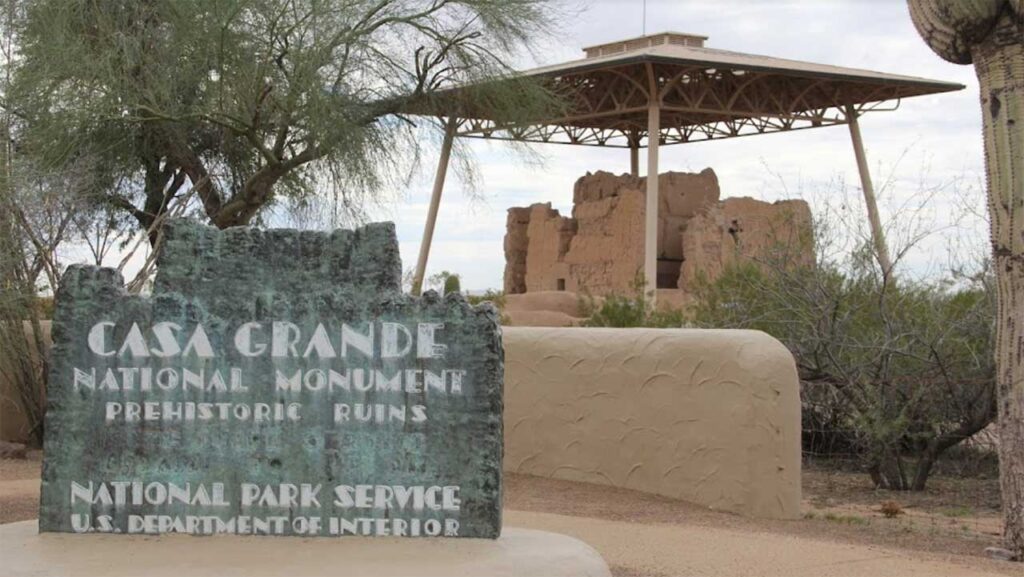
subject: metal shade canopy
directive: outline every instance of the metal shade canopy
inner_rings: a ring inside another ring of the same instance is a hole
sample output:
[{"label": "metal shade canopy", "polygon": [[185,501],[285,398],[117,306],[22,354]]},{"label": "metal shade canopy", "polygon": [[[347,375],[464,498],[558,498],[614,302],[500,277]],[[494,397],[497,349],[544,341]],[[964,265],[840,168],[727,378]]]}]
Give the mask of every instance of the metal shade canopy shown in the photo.
[{"label": "metal shade canopy", "polygon": [[629,148],[631,173],[639,177],[639,148],[647,148],[647,168],[646,191],[644,276],[648,289],[656,288],[656,247],[658,192],[658,154],[660,146],[836,125],[849,125],[877,256],[884,273],[889,275],[892,267],[884,240],[857,118],[868,111],[896,109],[901,98],[961,90],[963,84],[742,53],[704,47],[705,36],[666,32],[584,48],[586,58],[522,72],[521,76],[537,78],[568,100],[565,115],[512,125],[502,123],[455,86],[432,99],[432,110],[415,109],[408,112],[445,118],[445,136],[413,284],[413,294],[420,293],[453,139],[457,137]]}]

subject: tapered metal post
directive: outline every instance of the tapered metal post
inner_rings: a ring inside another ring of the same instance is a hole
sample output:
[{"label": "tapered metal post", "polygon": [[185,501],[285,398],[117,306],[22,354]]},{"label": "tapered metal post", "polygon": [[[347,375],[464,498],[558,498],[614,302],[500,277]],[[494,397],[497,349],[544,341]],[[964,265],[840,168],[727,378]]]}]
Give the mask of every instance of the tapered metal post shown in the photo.
[{"label": "tapered metal post", "polygon": [[411,291],[412,295],[419,296],[422,291],[422,287],[440,202],[444,186],[457,124],[457,119],[451,116],[445,126],[445,132],[440,153],[439,161],[435,177],[431,199],[422,239]]},{"label": "tapered metal post", "polygon": [[863,193],[867,210],[870,228],[877,259],[886,278],[890,276],[892,269],[892,264],[882,228],[874,190],[864,149],[858,119],[858,114],[853,105],[846,105],[845,110],[861,181]]},{"label": "tapered metal post", "polygon": [[660,106],[657,99],[651,99],[648,110],[648,132],[646,188],[644,246],[644,269],[645,291],[653,291],[656,296],[657,282],[657,246],[659,197],[658,158],[660,134]]}]

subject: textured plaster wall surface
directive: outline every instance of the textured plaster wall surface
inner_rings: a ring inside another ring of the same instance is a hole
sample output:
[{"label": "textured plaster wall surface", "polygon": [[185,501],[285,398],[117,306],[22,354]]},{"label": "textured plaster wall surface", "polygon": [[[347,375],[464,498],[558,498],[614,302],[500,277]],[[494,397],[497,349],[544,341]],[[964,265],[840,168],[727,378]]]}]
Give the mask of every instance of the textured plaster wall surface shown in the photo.
[{"label": "textured plaster wall surface", "polygon": [[744,515],[772,518],[798,518],[800,494],[800,421],[799,388],[793,357],[778,341],[758,331],[506,327],[503,334],[506,355],[505,394],[505,471],[610,485],[658,494]]}]

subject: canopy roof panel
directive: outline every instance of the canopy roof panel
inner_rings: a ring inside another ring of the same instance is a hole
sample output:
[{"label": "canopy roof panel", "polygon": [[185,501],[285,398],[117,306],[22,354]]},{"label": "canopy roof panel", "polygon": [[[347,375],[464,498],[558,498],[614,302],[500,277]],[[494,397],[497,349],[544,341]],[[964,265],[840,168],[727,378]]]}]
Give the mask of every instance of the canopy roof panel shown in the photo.
[{"label": "canopy roof panel", "polygon": [[435,115],[446,116],[441,110],[459,109],[458,136],[602,146],[646,147],[649,108],[656,103],[660,111],[660,144],[672,144],[848,123],[846,116],[879,109],[889,101],[894,109],[902,98],[960,90],[963,84],[708,48],[702,45],[707,37],[669,32],[585,48],[587,58],[520,72],[524,76],[542,79],[554,90],[565,95],[570,103],[564,117],[538,119],[528,124],[500,125],[457,87],[444,92],[436,102]]}]

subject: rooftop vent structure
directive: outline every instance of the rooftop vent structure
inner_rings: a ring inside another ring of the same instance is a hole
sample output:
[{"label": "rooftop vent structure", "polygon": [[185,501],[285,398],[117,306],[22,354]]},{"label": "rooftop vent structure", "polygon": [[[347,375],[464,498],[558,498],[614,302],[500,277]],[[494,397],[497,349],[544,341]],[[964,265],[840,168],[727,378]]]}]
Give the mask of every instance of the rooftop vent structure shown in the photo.
[{"label": "rooftop vent structure", "polygon": [[664,32],[645,36],[587,47],[583,49],[587,58],[591,58],[634,51],[658,45],[673,45],[689,47],[703,47],[708,37],[699,35],[670,32]]}]

